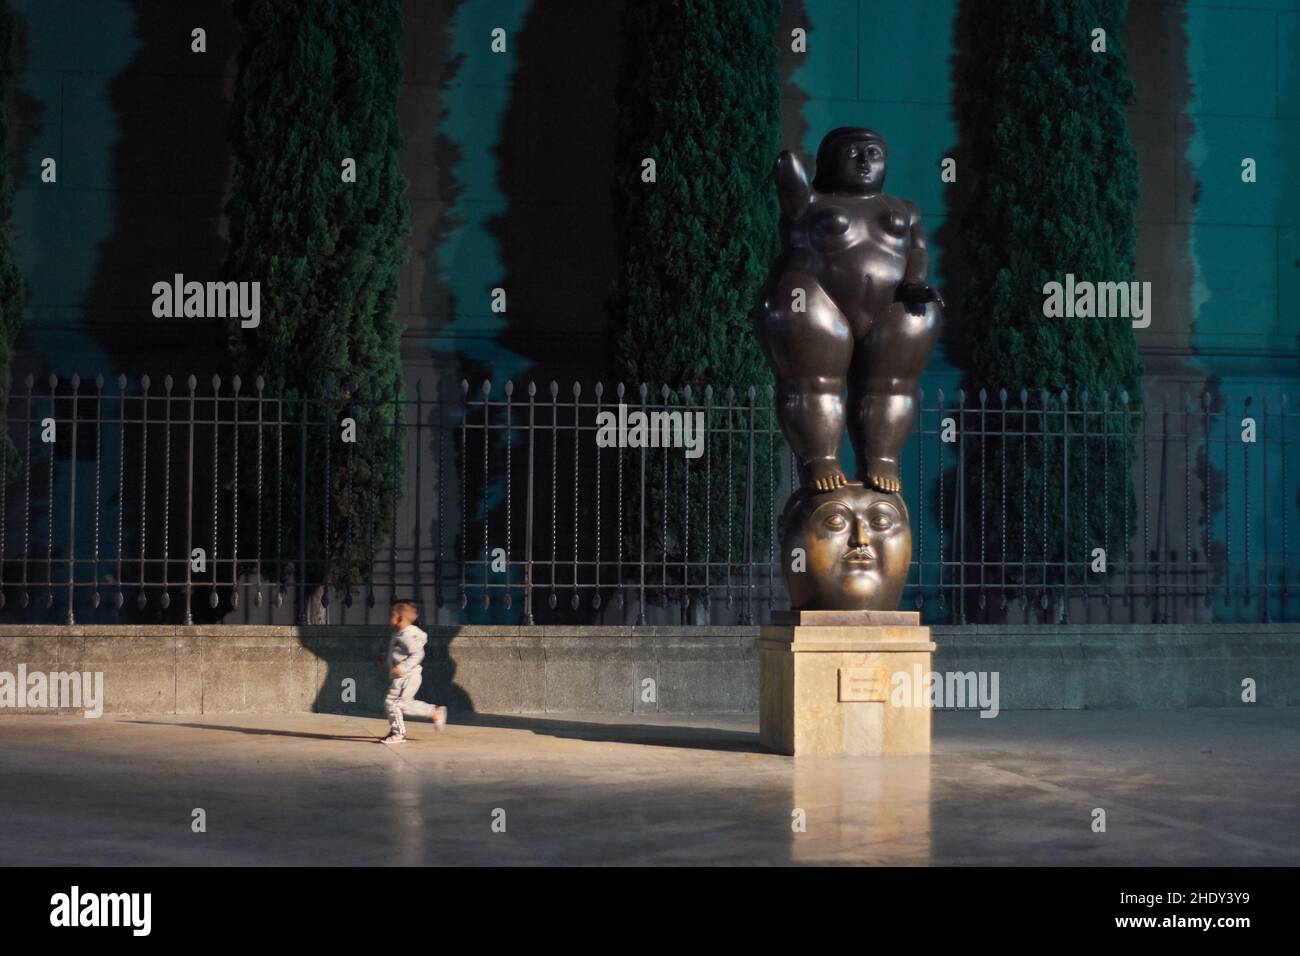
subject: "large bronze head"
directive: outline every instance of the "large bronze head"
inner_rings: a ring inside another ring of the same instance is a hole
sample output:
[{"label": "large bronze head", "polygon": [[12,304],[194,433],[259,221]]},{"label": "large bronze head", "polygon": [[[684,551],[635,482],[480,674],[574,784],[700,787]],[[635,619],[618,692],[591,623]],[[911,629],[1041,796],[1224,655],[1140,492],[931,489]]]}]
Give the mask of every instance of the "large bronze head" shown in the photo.
[{"label": "large bronze head", "polygon": [[867,195],[881,192],[884,184],[887,162],[887,147],[883,138],[878,132],[862,127],[840,127],[828,132],[819,145],[813,186],[819,192],[843,192]]},{"label": "large bronze head", "polygon": [[911,557],[911,528],[907,511],[900,495],[874,490],[856,482],[826,493],[804,488],[792,495],[781,518],[781,541],[784,572],[792,609],[845,610],[897,610],[906,581]]}]

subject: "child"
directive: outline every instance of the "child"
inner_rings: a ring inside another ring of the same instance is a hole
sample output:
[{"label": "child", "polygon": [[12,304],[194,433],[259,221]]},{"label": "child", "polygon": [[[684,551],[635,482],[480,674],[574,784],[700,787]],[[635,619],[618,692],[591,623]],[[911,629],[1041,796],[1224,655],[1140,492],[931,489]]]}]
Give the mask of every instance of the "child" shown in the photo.
[{"label": "child", "polygon": [[415,695],[422,681],[422,666],[428,634],[414,625],[419,610],[412,600],[400,600],[392,604],[389,623],[394,632],[390,642],[386,659],[391,682],[385,699],[385,710],[391,724],[390,734],[380,741],[389,745],[406,741],[404,714],[431,717],[436,728],[441,731],[446,725],[447,708],[415,700]]}]

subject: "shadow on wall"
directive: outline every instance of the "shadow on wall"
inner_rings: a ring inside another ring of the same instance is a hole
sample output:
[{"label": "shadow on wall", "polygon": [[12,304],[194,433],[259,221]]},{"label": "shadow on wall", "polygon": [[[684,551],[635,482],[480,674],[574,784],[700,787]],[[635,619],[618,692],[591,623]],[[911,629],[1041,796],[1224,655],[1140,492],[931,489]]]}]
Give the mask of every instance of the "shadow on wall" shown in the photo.
[{"label": "shadow on wall", "polygon": [[[810,97],[800,83],[799,72],[807,66],[808,56],[807,52],[796,53],[792,48],[794,28],[802,28],[810,33],[817,27],[805,0],[787,0],[782,6],[777,35],[774,41],[777,45],[778,67],[781,77],[781,100],[782,146],[800,153],[809,131],[805,109]],[[775,163],[776,157],[771,157],[770,162]]]},{"label": "shadow on wall", "polygon": [[[115,368],[87,372],[163,375],[168,370],[181,379],[193,372],[205,384],[213,373],[228,374],[219,327],[205,318],[154,318],[152,285],[181,273],[189,280],[206,281],[220,279],[226,244],[221,232],[223,197],[232,165],[226,130],[234,63],[240,37],[228,3],[208,0],[195,4],[167,4],[130,0],[137,46],[134,58],[112,79],[108,96],[119,130],[102,186],[113,191],[112,230],[99,246],[96,273],[83,298],[83,309],[92,333],[115,362]],[[206,53],[193,52],[191,32],[198,26],[206,31]]]},{"label": "shadow on wall", "polygon": [[[318,628],[305,628],[300,644],[325,664],[327,669],[312,706],[313,712],[367,716],[382,716],[388,681],[385,658],[391,632],[385,627],[348,628],[324,626]],[[423,680],[416,699],[448,706],[450,714],[465,714],[474,712],[474,704],[468,693],[454,681],[457,665],[449,650],[456,638],[454,634],[450,637],[430,635],[423,664]],[[355,690],[355,695],[346,693],[349,687]]]},{"label": "shadow on wall", "polygon": [[582,378],[581,369],[600,370],[605,354],[605,300],[616,270],[612,201],[618,70],[623,3],[606,0],[576,0],[554,3],[535,1],[514,41],[516,66],[496,151],[498,159],[498,187],[506,202],[504,211],[488,220],[488,231],[499,243],[509,306],[499,344],[531,361],[530,375],[538,384]]},{"label": "shadow on wall", "polygon": [[9,13],[13,25],[12,58],[10,68],[14,86],[9,105],[9,142],[5,144],[9,161],[7,171],[15,191],[27,184],[30,178],[39,179],[39,162],[28,153],[46,130],[43,120],[46,108],[39,99],[18,84],[27,69],[30,37],[28,17],[24,13],[11,7]]},{"label": "shadow on wall", "polygon": [[448,126],[457,78],[464,68],[465,54],[454,52],[454,25],[462,0],[441,0],[437,3],[405,5],[401,45],[404,90],[398,108],[402,115],[402,149],[398,159],[408,183],[412,223],[412,257],[406,268],[416,270],[411,292],[413,308],[427,325],[422,331],[433,338],[451,324],[456,306],[452,286],[440,267],[440,253],[453,233],[467,225],[463,212],[457,211],[466,188],[456,175],[463,161],[463,148]]},{"label": "shadow on wall", "polygon": [[[1296,347],[1300,348],[1300,269],[1300,207],[1293,201],[1289,212],[1282,206],[1284,196],[1289,194],[1294,200],[1300,178],[1300,123],[1295,120],[1300,117],[1300,10],[1289,16],[1290,30],[1284,27],[1279,36],[1279,64],[1289,64],[1287,76],[1278,94],[1293,122],[1289,125],[1291,140],[1283,146],[1282,153],[1287,166],[1281,170],[1281,181],[1287,185],[1286,190],[1278,190],[1279,221],[1288,224],[1289,241],[1279,242],[1279,261],[1278,318],[1282,332],[1287,332],[1287,325],[1294,334]],[[1300,395],[1292,394],[1292,401],[1300,404]],[[1284,14],[1278,13],[1280,20],[1285,25]],[[1295,412],[1297,405],[1293,404],[1290,409]]]},{"label": "shadow on wall", "polygon": [[931,244],[942,250],[939,273],[930,281],[942,290],[946,301],[938,350],[959,360],[962,355],[961,340],[961,301],[968,274],[960,240],[963,216],[971,198],[978,166],[969,148],[972,137],[968,119],[971,115],[968,105],[969,88],[966,79],[972,54],[970,44],[972,19],[979,16],[979,3],[974,0],[958,0],[952,34],[953,43],[950,58],[950,100],[953,113],[957,118],[958,141],[945,154],[956,160],[958,174],[955,182],[947,184],[943,191],[944,205],[942,225],[930,233]]}]

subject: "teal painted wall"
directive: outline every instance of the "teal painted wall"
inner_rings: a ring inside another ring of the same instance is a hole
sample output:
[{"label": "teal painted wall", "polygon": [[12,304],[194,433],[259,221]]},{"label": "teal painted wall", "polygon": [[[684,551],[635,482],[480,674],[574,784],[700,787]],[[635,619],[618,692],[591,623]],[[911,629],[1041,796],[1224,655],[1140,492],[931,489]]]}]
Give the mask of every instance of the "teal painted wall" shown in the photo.
[{"label": "teal painted wall", "polygon": [[[1188,252],[1193,268],[1190,335],[1194,366],[1205,372],[1224,414],[1208,456],[1218,487],[1228,490],[1211,523],[1212,548],[1221,551],[1229,568],[1224,593],[1213,608],[1216,619],[1254,618],[1264,577],[1275,586],[1286,580],[1294,593],[1300,580],[1293,571],[1294,529],[1300,521],[1300,499],[1295,492],[1300,459],[1294,448],[1273,446],[1270,459],[1263,445],[1282,439],[1281,429],[1289,426],[1293,443],[1298,420],[1278,416],[1285,395],[1294,413],[1300,369],[1300,89],[1300,2],[1289,0],[1205,4],[1192,0],[1185,10],[1188,98],[1177,128],[1186,150],[1176,159],[1187,167],[1174,198],[1174,221],[1188,224]],[[1261,440],[1253,444],[1241,441],[1244,419],[1255,419]],[[1257,182],[1242,182],[1242,160],[1248,157],[1257,161]],[[1284,611],[1280,599],[1271,602],[1272,614]]]}]

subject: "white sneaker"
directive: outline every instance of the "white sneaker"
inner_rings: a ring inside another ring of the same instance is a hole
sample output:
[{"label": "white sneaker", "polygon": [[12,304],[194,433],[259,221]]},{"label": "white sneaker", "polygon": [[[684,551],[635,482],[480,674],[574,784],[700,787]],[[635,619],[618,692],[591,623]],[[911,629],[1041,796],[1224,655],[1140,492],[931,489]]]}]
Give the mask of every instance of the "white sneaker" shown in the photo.
[{"label": "white sneaker", "polygon": [[436,729],[441,731],[445,728],[447,721],[447,706],[437,706],[432,719]]},{"label": "white sneaker", "polygon": [[406,742],[406,735],[394,732],[390,732],[390,734],[384,738],[379,741],[385,744],[394,744]]}]

